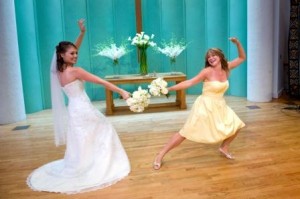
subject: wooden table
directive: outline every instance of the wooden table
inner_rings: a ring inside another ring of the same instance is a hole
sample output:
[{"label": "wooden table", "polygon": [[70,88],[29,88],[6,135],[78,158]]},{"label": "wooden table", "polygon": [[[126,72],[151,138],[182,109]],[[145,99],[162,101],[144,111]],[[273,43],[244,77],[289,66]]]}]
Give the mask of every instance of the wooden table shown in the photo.
[{"label": "wooden table", "polygon": [[[175,82],[176,84],[186,80],[186,76],[184,73],[178,72],[174,74],[170,73],[157,73],[156,76],[150,74],[150,75],[143,76],[138,74],[123,75],[113,76],[105,76],[105,80],[110,82],[116,85],[125,84],[132,84],[149,83],[150,85],[150,82],[158,77],[162,77],[165,81],[170,82]],[[179,90],[177,91],[176,92],[176,98],[175,102],[158,103],[154,104],[149,103],[151,104],[145,109],[153,109],[158,108],[160,109],[166,107],[173,107],[181,109],[186,109],[186,100],[185,91],[183,90]],[[124,110],[129,110],[129,106],[119,106],[117,107],[114,105],[113,92],[107,89],[106,90],[106,114],[108,115],[112,115],[116,112]]]}]

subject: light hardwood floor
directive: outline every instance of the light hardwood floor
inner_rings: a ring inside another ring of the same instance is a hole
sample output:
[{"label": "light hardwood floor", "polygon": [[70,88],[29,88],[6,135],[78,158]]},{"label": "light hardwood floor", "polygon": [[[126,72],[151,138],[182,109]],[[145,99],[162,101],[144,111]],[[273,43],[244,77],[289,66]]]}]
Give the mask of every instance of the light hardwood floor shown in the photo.
[{"label": "light hardwood floor", "polygon": [[[115,127],[127,152],[131,162],[132,170],[129,176],[111,187],[81,194],[69,195],[32,191],[26,184],[26,178],[33,170],[46,163],[63,157],[65,147],[55,147],[53,140],[53,131],[51,114],[50,109],[29,115],[25,121],[7,125],[0,125],[0,199],[61,199],[65,198],[94,199],[158,199],[162,198],[171,199],[221,199],[225,198],[232,199],[286,199],[300,198],[300,110],[288,110],[283,108],[298,106],[290,105],[291,101],[282,99],[266,103],[256,103],[250,102],[243,98],[228,96],[226,98],[228,104],[240,117],[246,124],[232,144],[231,149],[237,160],[227,160],[217,152],[218,144],[208,145],[185,141],[166,156],[162,169],[156,172],[152,168],[152,162],[155,155],[175,131],[181,128],[188,114],[192,104],[197,96],[187,96],[188,109],[163,112],[108,116]],[[95,102],[94,105],[104,114],[104,102]],[[31,125],[27,130],[11,130],[17,126],[24,126]],[[251,109],[246,106],[257,106],[259,109]]]}]

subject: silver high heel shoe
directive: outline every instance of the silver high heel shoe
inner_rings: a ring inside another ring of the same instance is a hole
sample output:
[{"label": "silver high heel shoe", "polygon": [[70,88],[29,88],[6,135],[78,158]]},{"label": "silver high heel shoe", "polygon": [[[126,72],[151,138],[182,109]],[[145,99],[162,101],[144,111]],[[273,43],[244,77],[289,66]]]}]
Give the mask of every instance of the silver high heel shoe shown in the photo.
[{"label": "silver high heel shoe", "polygon": [[225,157],[228,159],[233,159],[231,160],[235,159],[231,154],[224,151],[220,148],[219,147],[219,152]]}]

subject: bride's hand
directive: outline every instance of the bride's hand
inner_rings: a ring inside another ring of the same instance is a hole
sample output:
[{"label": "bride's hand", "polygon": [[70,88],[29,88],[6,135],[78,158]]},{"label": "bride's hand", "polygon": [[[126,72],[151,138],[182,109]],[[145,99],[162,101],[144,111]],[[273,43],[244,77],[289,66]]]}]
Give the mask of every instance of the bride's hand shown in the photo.
[{"label": "bride's hand", "polygon": [[124,90],[123,89],[120,93],[120,94],[124,100],[128,100],[126,99],[130,98],[131,94],[128,92]]},{"label": "bride's hand", "polygon": [[78,19],[78,25],[80,29],[81,32],[84,33],[86,29],[85,28],[84,22],[85,20],[84,19],[80,19],[79,21]]}]

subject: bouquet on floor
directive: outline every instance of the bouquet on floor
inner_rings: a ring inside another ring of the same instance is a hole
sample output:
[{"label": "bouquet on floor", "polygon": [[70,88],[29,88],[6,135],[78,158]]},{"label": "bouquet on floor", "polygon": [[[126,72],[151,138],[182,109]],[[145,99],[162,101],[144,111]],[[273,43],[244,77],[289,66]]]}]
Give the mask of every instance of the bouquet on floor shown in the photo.
[{"label": "bouquet on floor", "polygon": [[166,95],[168,98],[169,94],[168,96],[167,82],[160,77],[152,81],[150,85],[148,85],[149,91],[149,93],[153,96],[157,96]]},{"label": "bouquet on floor", "polygon": [[138,88],[138,90],[133,92],[131,97],[126,100],[127,105],[128,105],[130,110],[134,112],[138,112],[139,113],[144,111],[146,107],[150,104],[150,100],[151,96],[158,96],[165,95],[168,97],[167,83],[166,81],[159,77],[159,78],[156,79],[152,81],[150,85],[148,85],[149,90],[145,89],[142,89],[140,85]]},{"label": "bouquet on floor", "polygon": [[139,86],[137,91],[135,91],[133,92],[131,97],[126,100],[126,102],[129,107],[131,111],[136,112],[143,112],[145,108],[146,107],[148,106],[150,102],[150,98],[151,96],[148,91],[148,90],[143,89]]}]

